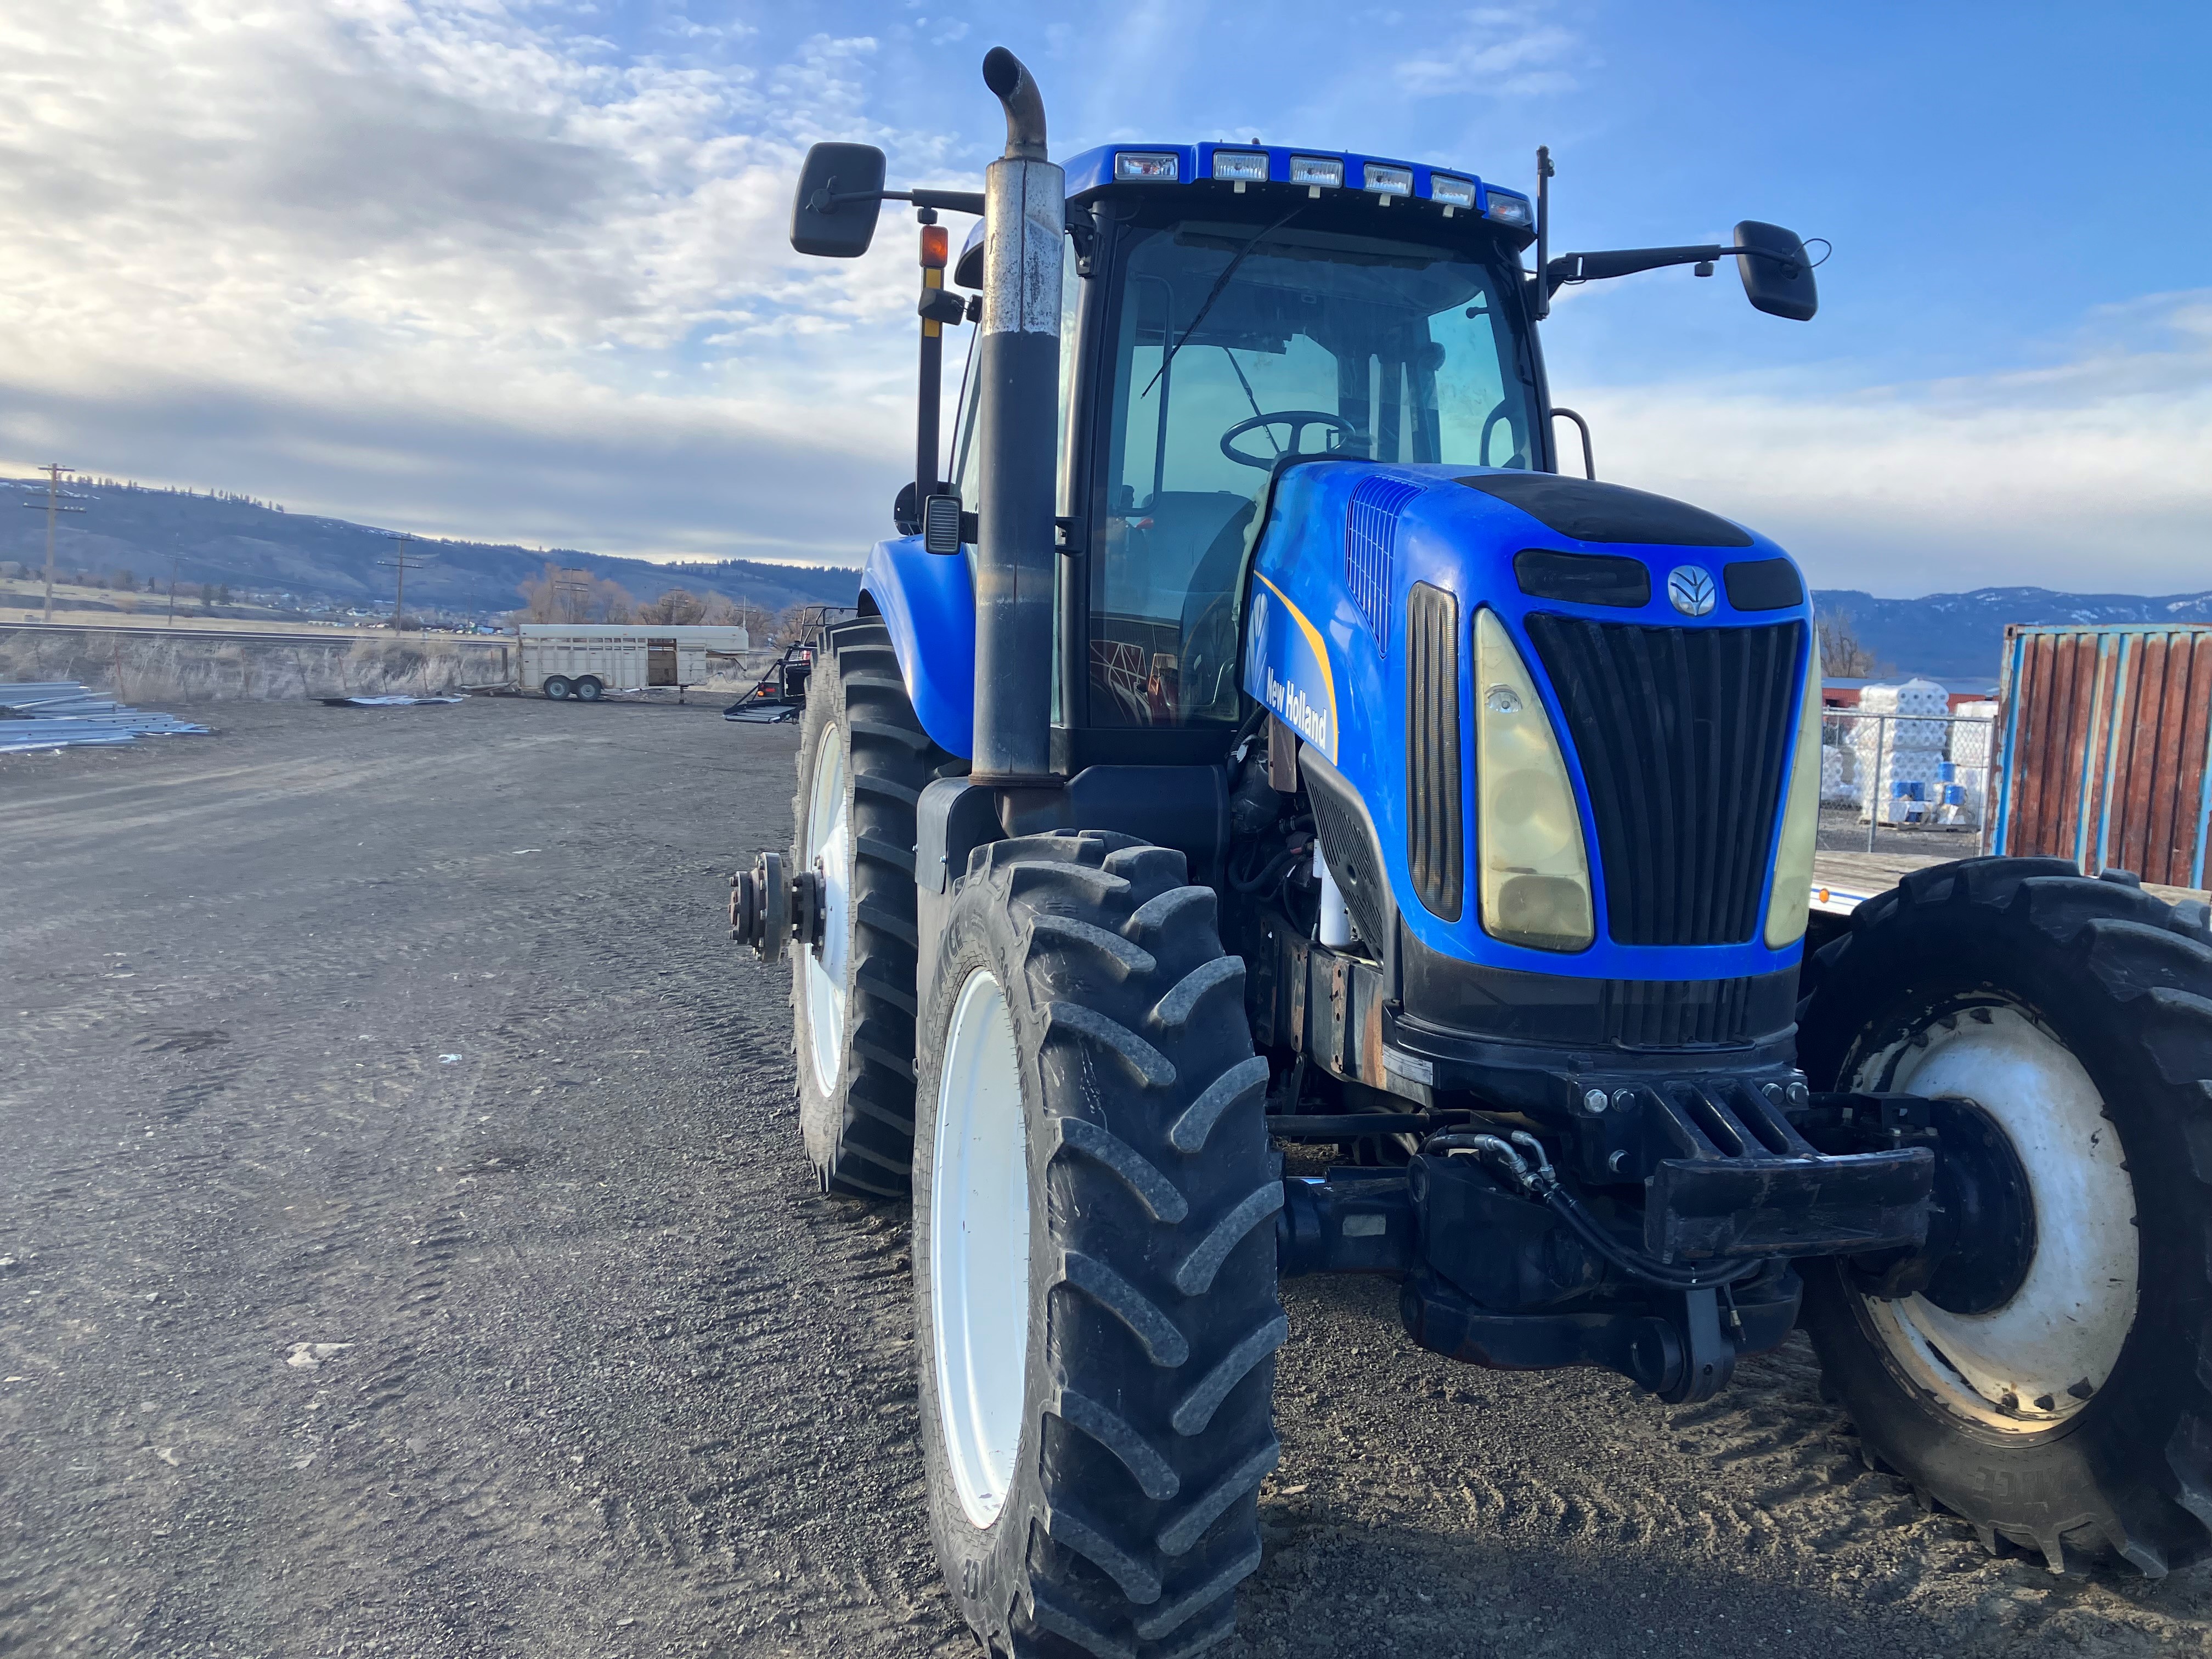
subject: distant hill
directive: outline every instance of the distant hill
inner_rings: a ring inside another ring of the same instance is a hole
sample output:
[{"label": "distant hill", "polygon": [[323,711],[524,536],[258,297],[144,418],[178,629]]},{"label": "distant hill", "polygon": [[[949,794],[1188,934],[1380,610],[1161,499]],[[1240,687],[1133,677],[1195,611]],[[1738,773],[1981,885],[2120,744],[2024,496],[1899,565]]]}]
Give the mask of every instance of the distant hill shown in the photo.
[{"label": "distant hill", "polygon": [[[107,580],[122,569],[166,588],[176,556],[178,580],[346,605],[390,607],[394,572],[376,563],[396,551],[396,532],[336,519],[298,514],[241,496],[152,489],[126,484],[70,483],[69,504],[86,509],[60,520],[55,548],[58,570],[93,572]],[[539,575],[548,561],[614,581],[642,601],[673,587],[718,592],[776,611],[798,604],[850,604],[858,589],[858,570],[733,560],[709,564],[667,564],[564,549],[545,550],[461,541],[423,540],[408,547],[430,563],[407,574],[408,605],[459,612],[504,612],[521,604],[518,584]],[[46,516],[15,503],[45,505],[45,480],[0,480],[0,559],[44,570]]]},{"label": "distant hill", "polygon": [[2159,597],[2118,594],[2069,594],[2037,587],[1989,587],[1913,599],[1880,599],[1855,590],[1819,590],[1814,595],[1817,612],[1824,616],[1849,615],[1860,643],[1892,670],[1932,677],[1997,680],[2006,624],[2092,624],[2124,623],[2212,623],[2212,592]]},{"label": "distant hill", "polygon": [[[393,572],[376,562],[395,552],[394,532],[344,520],[289,512],[246,497],[113,484],[71,483],[70,504],[87,509],[63,519],[57,542],[58,567],[111,578],[120,569],[165,587],[177,554],[179,580],[366,609],[390,606]],[[1906,599],[1881,599],[1856,590],[1817,590],[1814,603],[1823,615],[1849,614],[1860,642],[1891,670],[1940,678],[1996,679],[2006,623],[2212,622],[2212,592],[2160,597],[2067,593],[2018,586]],[[406,581],[410,605],[462,613],[501,613],[519,605],[518,584],[538,575],[549,561],[614,581],[641,601],[674,587],[718,592],[777,611],[796,604],[850,604],[858,589],[857,570],[735,560],[710,564],[665,564],[570,550],[437,540],[413,543],[408,550],[431,561]],[[44,480],[0,480],[0,559],[43,568],[45,515],[9,503],[44,504]]]}]

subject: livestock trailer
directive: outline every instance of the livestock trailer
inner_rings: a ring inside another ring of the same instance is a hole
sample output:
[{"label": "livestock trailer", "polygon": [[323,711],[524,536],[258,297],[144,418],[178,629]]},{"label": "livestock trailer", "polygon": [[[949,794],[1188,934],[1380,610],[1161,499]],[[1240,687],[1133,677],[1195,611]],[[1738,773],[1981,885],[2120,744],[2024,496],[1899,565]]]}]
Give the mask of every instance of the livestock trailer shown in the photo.
[{"label": "livestock trailer", "polygon": [[732,659],[750,647],[748,630],[737,626],[659,626],[645,624],[520,623],[519,689],[558,700],[596,701],[604,692],[657,687],[683,688],[704,682],[716,671],[715,659]]}]

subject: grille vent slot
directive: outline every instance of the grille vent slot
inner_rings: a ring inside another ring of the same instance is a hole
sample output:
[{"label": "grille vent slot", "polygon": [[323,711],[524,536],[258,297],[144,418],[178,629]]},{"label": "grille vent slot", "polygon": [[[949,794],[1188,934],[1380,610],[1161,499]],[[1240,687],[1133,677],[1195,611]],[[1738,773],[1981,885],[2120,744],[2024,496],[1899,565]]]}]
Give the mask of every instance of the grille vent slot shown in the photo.
[{"label": "grille vent slot", "polygon": [[1459,608],[1454,595],[1426,583],[1415,583],[1409,592],[1407,617],[1407,735],[1408,773],[1407,851],[1413,884],[1423,905],[1444,921],[1457,921],[1463,905],[1465,837],[1462,808],[1462,746],[1459,716],[1460,661]]},{"label": "grille vent slot", "polygon": [[1526,624],[1564,711],[1592,805],[1605,878],[1609,934],[1618,944],[1694,945],[1747,942],[1755,934],[1788,753],[1804,628],[1797,622],[1752,628],[1668,628],[1532,615]]},{"label": "grille vent slot", "polygon": [[1401,509],[1421,492],[1420,487],[1377,475],[1370,475],[1354,487],[1348,503],[1346,542],[1346,584],[1351,597],[1367,623],[1380,654],[1387,657],[1390,630],[1390,597],[1394,588],[1395,536]]}]

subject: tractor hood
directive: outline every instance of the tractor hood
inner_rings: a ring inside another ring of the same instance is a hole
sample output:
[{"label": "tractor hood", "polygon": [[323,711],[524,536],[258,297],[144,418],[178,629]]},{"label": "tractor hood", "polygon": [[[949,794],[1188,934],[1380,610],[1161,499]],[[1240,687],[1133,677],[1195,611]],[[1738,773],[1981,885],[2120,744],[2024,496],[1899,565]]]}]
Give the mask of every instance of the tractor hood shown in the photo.
[{"label": "tractor hood", "polygon": [[[1787,754],[1795,730],[1811,638],[1808,600],[1798,568],[1774,543],[1731,521],[1680,501],[1613,485],[1522,471],[1328,461],[1292,465],[1279,475],[1255,554],[1244,617],[1243,688],[1292,729],[1364,806],[1382,871],[1368,924],[1387,927],[1392,912],[1427,950],[1521,972],[1652,981],[1766,975],[1795,965],[1797,947],[1772,951],[1735,915],[1764,908]],[[1565,754],[1581,815],[1597,911],[1595,942],[1573,955],[1534,950],[1486,938],[1470,905],[1447,917],[1422,904],[1409,870],[1409,825],[1421,732],[1452,733],[1453,824],[1473,827],[1475,713],[1469,636],[1478,611],[1493,611],[1521,653]],[[1679,914],[1700,859],[1716,861],[1735,884],[1699,927],[1650,918],[1655,886]]]}]

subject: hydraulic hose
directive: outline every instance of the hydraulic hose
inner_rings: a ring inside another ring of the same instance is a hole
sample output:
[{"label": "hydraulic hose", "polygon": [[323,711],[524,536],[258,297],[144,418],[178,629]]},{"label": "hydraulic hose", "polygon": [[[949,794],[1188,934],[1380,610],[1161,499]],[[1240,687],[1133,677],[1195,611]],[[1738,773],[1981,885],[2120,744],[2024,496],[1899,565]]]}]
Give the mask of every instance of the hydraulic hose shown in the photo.
[{"label": "hydraulic hose", "polygon": [[1629,1275],[1663,1288],[1684,1291],[1723,1287],[1754,1276],[1764,1264],[1757,1261],[1741,1262],[1726,1270],[1700,1271],[1665,1263],[1617,1239],[1561,1184],[1536,1139],[1524,1131],[1514,1131],[1511,1141],[1529,1151],[1535,1161],[1533,1164],[1506,1140],[1492,1134],[1446,1133],[1435,1136],[1424,1145],[1422,1151],[1469,1152],[1498,1160],[1516,1185],[1547,1205],[1595,1252]]}]

